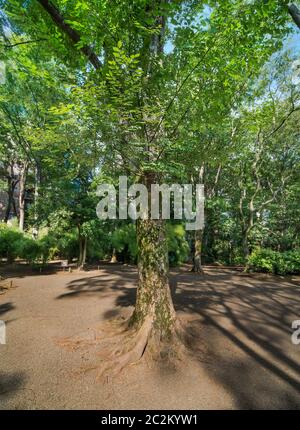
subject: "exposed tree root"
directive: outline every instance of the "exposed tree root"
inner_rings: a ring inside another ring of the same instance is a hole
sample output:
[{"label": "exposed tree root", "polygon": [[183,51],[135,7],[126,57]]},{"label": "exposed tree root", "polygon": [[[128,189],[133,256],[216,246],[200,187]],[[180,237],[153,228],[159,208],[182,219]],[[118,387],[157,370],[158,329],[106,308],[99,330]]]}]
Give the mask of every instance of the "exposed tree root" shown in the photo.
[{"label": "exposed tree root", "polygon": [[203,269],[201,268],[194,268],[194,267],[189,271],[195,274],[202,275],[206,274],[205,273]]},{"label": "exposed tree root", "polygon": [[108,372],[114,376],[122,370],[128,365],[133,365],[137,363],[143,356],[147,347],[152,327],[152,318],[148,316],[137,333],[129,333],[126,335],[130,334],[128,342],[125,338],[125,346],[117,346],[111,353],[109,352],[105,358],[102,369],[100,369],[99,377]]},{"label": "exposed tree root", "polygon": [[90,362],[76,370],[72,375],[80,375],[85,374],[90,371],[96,371],[96,379],[103,381],[109,378],[115,377],[125,368],[139,364],[145,356],[148,366],[150,362],[171,368],[176,368],[179,363],[186,359],[189,347],[189,342],[195,341],[187,336],[186,330],[178,319],[175,321],[173,334],[169,339],[163,341],[159,339],[154,329],[152,316],[148,316],[138,330],[129,327],[128,321],[120,320],[112,320],[77,336],[59,340],[56,344],[71,351],[81,350],[87,352],[89,350]]},{"label": "exposed tree root", "polygon": [[12,280],[4,280],[6,279],[0,276],[0,294],[5,294],[6,291],[12,289],[17,288],[17,285],[14,285]]}]

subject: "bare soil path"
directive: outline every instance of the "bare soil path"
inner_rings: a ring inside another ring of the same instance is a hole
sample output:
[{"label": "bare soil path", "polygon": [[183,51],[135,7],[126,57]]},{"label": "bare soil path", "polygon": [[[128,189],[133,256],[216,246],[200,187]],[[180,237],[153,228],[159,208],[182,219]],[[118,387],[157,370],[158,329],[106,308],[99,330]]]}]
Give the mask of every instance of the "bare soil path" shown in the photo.
[{"label": "bare soil path", "polygon": [[115,379],[97,381],[97,371],[92,369],[83,373],[78,371],[83,365],[87,367],[96,360],[93,348],[80,348],[73,351],[61,347],[60,339],[91,332],[91,339],[96,328],[106,321],[121,315],[129,315],[133,308],[137,275],[134,267],[118,266],[104,266],[98,271],[16,276],[12,280],[18,287],[0,296],[0,319],[6,321],[7,333],[7,344],[0,346],[0,409],[31,409],[36,408],[59,409],[69,408],[124,409],[189,409],[300,408],[300,345],[293,345],[291,341],[291,325],[293,320],[300,320],[300,277],[284,278],[261,275],[246,276],[232,270],[209,268],[203,277],[189,273],[185,270],[173,271],[171,276],[172,294],[179,317],[186,321],[188,329],[195,337],[191,360],[182,364],[181,368],[168,370],[144,361],[128,368]]}]

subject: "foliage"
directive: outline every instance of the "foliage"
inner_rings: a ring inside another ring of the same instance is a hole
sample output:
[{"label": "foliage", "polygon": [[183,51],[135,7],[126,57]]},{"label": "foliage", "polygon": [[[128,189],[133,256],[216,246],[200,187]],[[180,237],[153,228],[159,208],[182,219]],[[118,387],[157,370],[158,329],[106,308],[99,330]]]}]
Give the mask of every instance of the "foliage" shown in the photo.
[{"label": "foliage", "polygon": [[115,230],[112,235],[111,240],[112,247],[116,249],[117,253],[121,255],[117,257],[123,259],[123,261],[136,262],[137,256],[136,233],[136,229],[134,224],[130,223],[120,227]]},{"label": "foliage", "polygon": [[8,227],[5,223],[0,223],[0,258],[6,258],[8,262],[13,262],[14,259],[17,258],[19,251],[19,245],[23,238],[23,234],[16,229]]},{"label": "foliage", "polygon": [[270,249],[266,249],[256,248],[251,255],[248,260],[248,265],[251,270],[264,272],[282,275],[293,274],[300,274],[300,249],[284,252],[274,251]]},{"label": "foliage", "polygon": [[167,232],[168,250],[169,262],[170,266],[176,266],[182,263],[187,261],[189,253],[189,246],[185,236],[185,231],[183,225],[179,224],[167,224]]},{"label": "foliage", "polygon": [[17,258],[23,259],[31,264],[40,261],[45,262],[54,258],[65,258],[70,260],[77,256],[77,249],[78,247],[76,235],[66,232],[60,236],[52,234],[51,232],[45,235],[39,240],[34,240],[25,233],[23,233],[14,228],[10,227],[3,223],[0,223],[0,258],[6,258],[8,262],[12,262]]},{"label": "foliage", "polygon": [[[109,257],[115,247],[121,261],[137,262],[135,226],[127,222],[100,222],[96,217],[96,186],[103,181],[115,184],[119,175],[127,174],[130,182],[143,181],[149,172],[166,183],[198,181],[201,167],[205,167],[204,183],[206,192],[206,224],[203,236],[203,262],[244,263],[249,252],[257,247],[288,251],[300,245],[299,216],[299,107],[300,103],[299,88],[291,81],[293,57],[281,51],[285,38],[292,31],[286,0],[251,1],[227,0],[220,2],[122,0],[114,3],[109,0],[58,0],[54,3],[68,26],[79,35],[75,44],[55,23],[39,2],[16,0],[10,1],[0,0],[0,55],[6,66],[6,81],[0,88],[0,186],[9,195],[15,180],[13,169],[27,164],[26,193],[29,197],[26,209],[26,227],[28,232],[35,228],[47,228],[47,234],[34,242],[14,229],[1,230],[0,254],[11,259],[21,255],[31,261],[64,258],[71,260],[78,257],[80,240],[87,240],[87,260],[94,261]],[[188,251],[186,239],[182,226],[168,224],[169,264],[174,265],[186,260]],[[85,52],[92,50],[100,65],[95,70]],[[215,177],[220,166],[222,173],[215,184]],[[282,272],[289,269],[278,263],[278,269]]]},{"label": "foliage", "polygon": [[29,263],[32,264],[37,262],[41,259],[43,254],[40,242],[28,237],[24,235],[17,243],[16,253],[18,257],[25,260]]}]

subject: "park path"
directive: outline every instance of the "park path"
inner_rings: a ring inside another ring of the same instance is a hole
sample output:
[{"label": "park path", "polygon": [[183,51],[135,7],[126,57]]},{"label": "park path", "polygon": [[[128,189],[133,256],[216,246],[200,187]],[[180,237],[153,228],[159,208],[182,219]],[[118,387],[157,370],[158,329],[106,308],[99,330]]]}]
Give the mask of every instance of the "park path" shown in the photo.
[{"label": "park path", "polygon": [[88,368],[94,357],[93,349],[71,351],[61,347],[59,342],[63,338],[93,331],[105,321],[123,315],[129,315],[135,300],[136,269],[131,266],[104,266],[98,271],[18,276],[12,279],[18,287],[0,296],[0,319],[6,321],[7,333],[7,344],[0,346],[0,409],[65,408],[128,409],[189,409],[300,408],[300,345],[293,345],[291,341],[291,325],[294,320],[300,320],[300,277],[284,278],[261,275],[248,276],[234,271],[212,268],[207,269],[204,277],[188,273],[185,269],[173,272],[171,278],[171,289],[178,315],[186,322],[188,329],[193,336],[191,359],[176,370],[162,368],[145,362],[129,368],[115,379],[97,382],[97,372],[92,370],[81,373],[76,371],[84,365]]}]

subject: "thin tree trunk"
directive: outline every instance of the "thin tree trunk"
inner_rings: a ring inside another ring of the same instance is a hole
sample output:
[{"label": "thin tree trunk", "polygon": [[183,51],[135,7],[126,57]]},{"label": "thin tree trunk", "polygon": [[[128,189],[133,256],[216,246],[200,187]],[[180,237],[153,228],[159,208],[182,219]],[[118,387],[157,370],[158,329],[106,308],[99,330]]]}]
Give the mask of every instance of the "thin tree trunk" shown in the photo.
[{"label": "thin tree trunk", "polygon": [[9,175],[7,178],[7,185],[8,189],[7,190],[8,196],[7,205],[4,218],[4,222],[6,223],[8,222],[11,209],[13,197],[12,179]]},{"label": "thin tree trunk", "polygon": [[78,235],[79,251],[79,255],[77,264],[78,268],[80,268],[82,263],[83,255],[83,247],[81,231],[81,227],[82,226],[78,225]]},{"label": "thin tree trunk", "polygon": [[14,213],[17,218],[18,218],[18,216],[16,208],[14,196],[15,188],[18,182],[19,181],[15,179],[14,174],[13,164],[10,164],[10,172],[8,173],[7,180],[7,188],[8,198],[7,205],[4,218],[4,222],[7,223],[9,219],[10,211],[11,213],[11,208],[13,208]]},{"label": "thin tree trunk", "polygon": [[200,230],[196,230],[195,233],[195,251],[194,256],[193,267],[192,271],[199,274],[203,274],[204,272],[202,266],[201,256],[202,252],[203,231],[202,229]]},{"label": "thin tree trunk", "polygon": [[248,232],[247,230],[243,232],[242,245],[244,259],[246,262],[248,258],[250,253],[249,251],[248,236]]},{"label": "thin tree trunk", "polygon": [[19,229],[24,232],[25,214],[25,188],[27,172],[27,162],[24,162],[24,163],[20,170],[19,189]]},{"label": "thin tree trunk", "polygon": [[83,250],[82,255],[81,267],[83,268],[84,267],[86,263],[87,249],[87,238],[85,235],[82,240],[83,244],[82,245]]},{"label": "thin tree trunk", "polygon": [[35,180],[34,199],[34,226],[33,228],[32,235],[34,239],[38,239],[39,232],[38,225],[38,206],[39,194],[40,178],[40,174],[39,167],[40,166],[36,165],[35,172]]},{"label": "thin tree trunk", "polygon": [[113,248],[112,255],[110,263],[117,263],[117,255],[116,250],[117,249]]},{"label": "thin tree trunk", "polygon": [[[199,274],[203,274],[202,264],[201,257],[202,251],[203,233],[203,229],[200,229],[195,231],[195,237],[194,235],[195,243],[195,248],[193,262],[193,267],[192,271]],[[201,166],[199,173],[199,182],[204,185],[204,179],[205,167],[204,162]],[[216,186],[218,179],[220,172],[220,168],[219,167],[215,183]]]},{"label": "thin tree trunk", "polygon": [[86,261],[87,245],[87,237],[83,235],[82,234],[80,225],[78,225],[78,231],[79,249],[79,254],[78,263],[77,265],[79,269],[82,269],[84,266]]},{"label": "thin tree trunk", "polygon": [[13,190],[13,194],[12,205],[15,217],[19,220],[19,217],[16,205],[16,201],[14,197],[14,195],[16,183],[15,182]]}]

